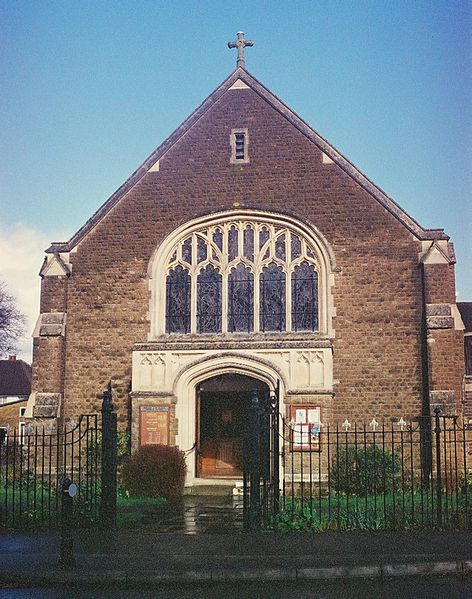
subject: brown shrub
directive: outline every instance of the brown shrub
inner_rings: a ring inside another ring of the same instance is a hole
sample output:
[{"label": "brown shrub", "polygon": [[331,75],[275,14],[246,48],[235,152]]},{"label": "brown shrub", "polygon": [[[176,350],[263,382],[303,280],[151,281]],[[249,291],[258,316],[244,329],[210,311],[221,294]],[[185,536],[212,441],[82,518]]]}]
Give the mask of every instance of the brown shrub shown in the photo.
[{"label": "brown shrub", "polygon": [[162,497],[169,499],[177,497],[182,494],[185,481],[186,469],[185,454],[176,447],[164,445],[150,445],[142,447],[123,463],[121,476],[124,488],[133,497]]}]

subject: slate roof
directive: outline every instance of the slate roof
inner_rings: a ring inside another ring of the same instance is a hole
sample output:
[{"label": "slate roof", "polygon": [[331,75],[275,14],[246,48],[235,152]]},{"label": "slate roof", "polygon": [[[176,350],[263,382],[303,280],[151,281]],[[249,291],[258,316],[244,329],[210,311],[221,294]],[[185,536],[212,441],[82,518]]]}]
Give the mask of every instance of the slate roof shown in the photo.
[{"label": "slate roof", "polygon": [[461,315],[465,328],[465,332],[472,332],[472,302],[457,302],[457,306]]},{"label": "slate roof", "polygon": [[29,395],[31,391],[31,366],[22,360],[0,360],[0,395],[7,395],[11,396],[22,395]]},{"label": "slate roof", "polygon": [[449,239],[442,229],[425,229],[410,216],[392,199],[387,195],[329,143],[268,89],[243,68],[238,67],[143,163],[94,214],[68,242],[54,242],[45,252],[50,253],[67,252],[73,249],[98,223],[147,173],[152,166],[165,155],[168,151],[229,89],[238,79],[242,81],[266,101],[295,127],[368,192],[420,240]]}]

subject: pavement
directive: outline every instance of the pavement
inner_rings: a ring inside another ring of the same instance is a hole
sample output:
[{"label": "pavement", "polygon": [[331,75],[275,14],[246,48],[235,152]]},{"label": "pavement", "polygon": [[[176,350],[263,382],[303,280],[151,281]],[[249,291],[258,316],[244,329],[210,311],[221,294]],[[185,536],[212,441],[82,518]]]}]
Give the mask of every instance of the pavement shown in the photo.
[{"label": "pavement", "polygon": [[106,531],[92,530],[75,531],[73,537],[74,566],[66,568],[59,565],[60,533],[0,533],[0,588],[52,587],[61,585],[133,587],[182,583],[221,583],[261,581],[280,582],[330,581],[354,579],[386,580],[397,577],[444,575],[470,579],[472,588],[472,534],[468,532],[426,531],[359,531],[308,533],[242,532],[240,504],[230,500],[223,506],[220,499],[213,505],[208,499],[188,498],[176,508],[151,514],[131,530],[121,528]]},{"label": "pavement", "polygon": [[357,531],[337,533],[274,533],[200,534],[108,531],[87,531],[75,535],[74,542],[75,565],[67,569],[59,567],[60,534],[52,533],[23,534],[17,533],[0,534],[0,587],[28,587],[61,585],[69,583],[95,586],[104,585],[134,586],[164,583],[242,581],[260,580],[277,581],[327,580],[353,578],[386,578],[399,576],[452,575],[472,576],[472,534],[464,532],[369,532]]}]

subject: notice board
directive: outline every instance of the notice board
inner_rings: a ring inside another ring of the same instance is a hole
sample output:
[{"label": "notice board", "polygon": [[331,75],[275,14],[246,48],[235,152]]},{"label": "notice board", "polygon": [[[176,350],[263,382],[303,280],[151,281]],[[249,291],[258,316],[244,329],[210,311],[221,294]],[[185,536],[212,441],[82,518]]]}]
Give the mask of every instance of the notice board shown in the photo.
[{"label": "notice board", "polygon": [[320,406],[306,405],[292,405],[290,408],[290,423],[292,434],[292,451],[296,450],[301,451],[320,451],[321,408]]},{"label": "notice board", "polygon": [[140,446],[161,444],[166,445],[168,444],[169,431],[169,406],[140,406]]}]

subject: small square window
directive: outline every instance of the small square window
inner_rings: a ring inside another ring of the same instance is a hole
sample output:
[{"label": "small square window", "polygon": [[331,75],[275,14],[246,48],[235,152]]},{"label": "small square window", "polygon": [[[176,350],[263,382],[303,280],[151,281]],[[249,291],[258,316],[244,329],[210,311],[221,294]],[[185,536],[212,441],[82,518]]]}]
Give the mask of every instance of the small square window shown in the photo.
[{"label": "small square window", "polygon": [[248,129],[232,129],[230,138],[231,150],[231,155],[230,162],[233,164],[249,163],[248,144],[249,140],[248,133]]}]

